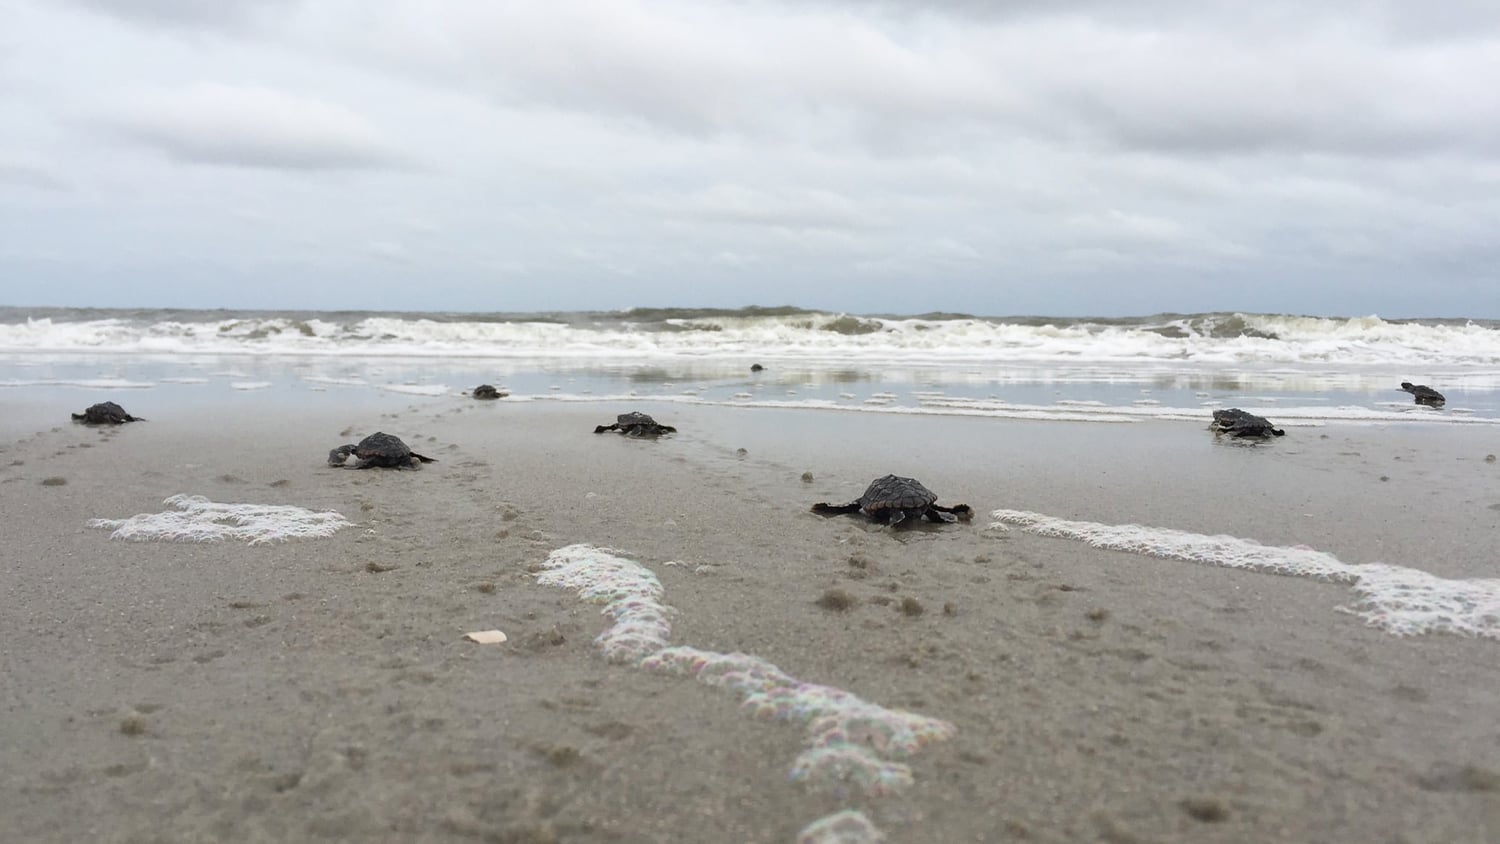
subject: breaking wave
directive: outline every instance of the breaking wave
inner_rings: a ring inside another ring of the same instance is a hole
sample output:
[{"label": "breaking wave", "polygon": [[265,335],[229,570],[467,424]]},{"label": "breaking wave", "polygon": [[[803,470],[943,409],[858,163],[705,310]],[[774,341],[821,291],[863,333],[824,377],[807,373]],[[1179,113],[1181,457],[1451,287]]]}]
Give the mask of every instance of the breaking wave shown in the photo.
[{"label": "breaking wave", "polygon": [[937,364],[1012,362],[1169,362],[1179,364],[1323,364],[1419,367],[1500,364],[1500,323],[1482,320],[1386,320],[1375,316],[1336,318],[1244,313],[1172,314],[1123,319],[981,317],[959,314],[864,316],[787,308],[705,309],[641,309],[617,312],[565,312],[541,314],[402,314],[367,312],[250,312],[0,308],[0,352],[100,352],[175,355],[301,355],[633,360],[674,359],[706,355],[814,362],[841,361]]}]

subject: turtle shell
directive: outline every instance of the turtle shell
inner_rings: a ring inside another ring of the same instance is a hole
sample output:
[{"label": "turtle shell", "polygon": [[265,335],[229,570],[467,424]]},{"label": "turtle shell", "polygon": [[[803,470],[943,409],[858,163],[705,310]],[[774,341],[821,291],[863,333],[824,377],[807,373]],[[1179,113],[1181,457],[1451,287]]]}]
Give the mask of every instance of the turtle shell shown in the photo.
[{"label": "turtle shell", "polygon": [[1232,433],[1238,436],[1257,436],[1280,435],[1269,420],[1237,408],[1213,410],[1213,427],[1222,432]]},{"label": "turtle shell", "polygon": [[617,415],[617,424],[621,427],[646,425],[644,426],[654,426],[658,424],[650,415],[641,412],[634,411]]},{"label": "turtle shell", "polygon": [[887,475],[873,481],[859,500],[860,507],[868,515],[891,509],[912,510],[924,510],[936,501],[937,496],[922,484],[914,479],[892,475]]},{"label": "turtle shell", "polygon": [[117,403],[110,401],[93,404],[82,413],[72,414],[72,418],[77,421],[83,421],[90,425],[115,424],[137,421],[137,418],[130,415]]},{"label": "turtle shell", "polygon": [[361,459],[369,459],[378,457],[393,460],[397,460],[410,457],[412,453],[409,447],[398,437],[381,432],[377,432],[362,439],[357,445],[354,454]]}]

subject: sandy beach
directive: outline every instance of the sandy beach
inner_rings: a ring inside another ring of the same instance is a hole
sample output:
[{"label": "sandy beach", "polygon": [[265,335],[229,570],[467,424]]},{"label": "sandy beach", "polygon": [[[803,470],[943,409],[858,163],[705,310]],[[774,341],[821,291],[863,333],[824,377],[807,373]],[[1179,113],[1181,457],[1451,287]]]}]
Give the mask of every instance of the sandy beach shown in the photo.
[{"label": "sandy beach", "polygon": [[[1132,523],[1325,551],[1348,563],[1385,562],[1455,579],[1495,578],[1500,518],[1500,445],[1492,431],[1373,425],[1303,427],[1262,446],[1220,444],[1199,424],[1164,422],[1108,425],[642,404],[681,433],[652,442],[590,432],[626,408],[607,403],[483,403],[448,397],[353,408],[275,406],[260,415],[191,407],[112,430],[63,423],[6,441],[0,460],[5,585],[1,617],[0,826],[13,841],[793,842],[807,825],[840,810],[859,810],[892,842],[1026,841],[1191,842],[1490,842],[1500,837],[1500,641],[1440,633],[1401,638],[1339,609],[1357,598],[1347,585],[1154,558],[992,525],[994,509],[1021,510],[1109,525]],[[579,543],[640,564],[660,579],[674,645],[758,656],[798,679],[953,725],[953,734],[903,757],[911,784],[871,794],[852,780],[793,781],[788,772],[808,744],[805,723],[751,717],[730,690],[604,660],[593,640],[611,622],[571,590],[537,583],[551,552]],[[354,523],[331,536],[264,544],[119,541],[87,522],[164,511],[163,499],[183,492],[218,501],[335,510]],[[946,502],[974,506],[973,522],[900,531],[807,512],[813,501],[847,502],[883,473],[917,476]],[[326,450],[381,429],[440,461],[419,471],[345,471],[325,465]],[[465,632],[502,629],[505,644],[474,645]]]}]

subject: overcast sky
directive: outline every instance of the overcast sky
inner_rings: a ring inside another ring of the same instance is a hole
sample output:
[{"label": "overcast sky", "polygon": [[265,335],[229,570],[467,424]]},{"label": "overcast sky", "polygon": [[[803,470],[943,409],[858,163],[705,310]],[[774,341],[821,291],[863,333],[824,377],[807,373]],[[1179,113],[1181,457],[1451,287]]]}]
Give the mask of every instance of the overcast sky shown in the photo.
[{"label": "overcast sky", "polygon": [[791,304],[856,312],[1101,315],[1228,310],[1319,314],[1500,317],[1500,4],[1492,0],[1261,2],[1054,0],[544,0],[0,0],[0,305],[522,310]]}]

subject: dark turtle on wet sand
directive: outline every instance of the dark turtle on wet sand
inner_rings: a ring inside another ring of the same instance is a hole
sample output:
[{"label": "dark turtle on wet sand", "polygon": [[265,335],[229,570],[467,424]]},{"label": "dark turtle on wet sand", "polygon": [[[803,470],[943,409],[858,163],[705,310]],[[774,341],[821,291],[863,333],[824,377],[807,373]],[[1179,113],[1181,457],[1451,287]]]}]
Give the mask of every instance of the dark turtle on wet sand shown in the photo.
[{"label": "dark turtle on wet sand", "polygon": [[811,511],[826,516],[860,512],[878,522],[896,525],[908,519],[918,520],[924,517],[933,522],[952,522],[971,519],[973,511],[966,503],[948,507],[935,504],[937,496],[916,480],[891,474],[874,480],[859,499],[846,505],[814,504]]},{"label": "dark turtle on wet sand", "polygon": [[331,450],[328,457],[328,464],[334,466],[343,466],[351,454],[357,458],[357,463],[351,468],[360,469],[376,467],[394,468],[419,467],[421,463],[436,463],[435,459],[415,453],[398,437],[381,432],[377,432],[366,437],[357,444],[347,444]]},{"label": "dark turtle on wet sand", "polygon": [[653,437],[668,433],[675,433],[677,428],[659,424],[650,416],[644,413],[634,412],[619,414],[615,423],[608,425],[596,426],[595,430],[596,434],[608,431],[617,431],[627,436],[638,437]]},{"label": "dark turtle on wet sand", "polygon": [[1210,427],[1216,434],[1225,433],[1237,437],[1255,437],[1284,436],[1284,430],[1275,428],[1267,419],[1236,408],[1213,410],[1213,421]]},{"label": "dark turtle on wet sand", "polygon": [[115,425],[137,421],[146,421],[141,418],[132,416],[125,411],[121,406],[113,402],[102,402],[90,406],[82,413],[71,414],[73,420],[90,425]]},{"label": "dark turtle on wet sand", "polygon": [[476,399],[487,400],[493,400],[505,397],[509,395],[508,391],[498,389],[492,385],[486,384],[481,384],[472,391],[472,397]]},{"label": "dark turtle on wet sand", "polygon": [[1410,382],[1401,382],[1400,389],[1414,395],[1414,404],[1433,407],[1442,407],[1445,403],[1445,397],[1437,391],[1425,385],[1415,385]]}]

